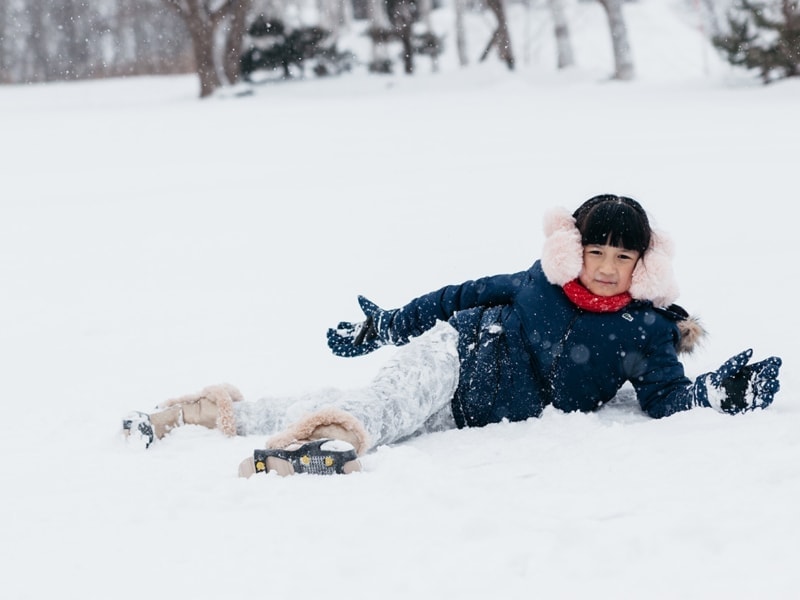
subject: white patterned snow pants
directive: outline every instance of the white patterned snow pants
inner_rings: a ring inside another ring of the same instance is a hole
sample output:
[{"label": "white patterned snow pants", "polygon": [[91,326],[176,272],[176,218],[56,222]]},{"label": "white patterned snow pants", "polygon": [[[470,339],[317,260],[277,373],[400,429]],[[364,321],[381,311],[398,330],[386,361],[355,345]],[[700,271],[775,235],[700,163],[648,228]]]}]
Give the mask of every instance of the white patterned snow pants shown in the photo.
[{"label": "white patterned snow pants", "polygon": [[397,350],[388,363],[381,368],[372,382],[366,388],[349,391],[329,389],[293,398],[263,398],[253,402],[238,402],[234,404],[238,435],[275,434],[308,413],[328,407],[336,407],[349,413],[360,420],[369,434],[372,448],[391,443],[422,433],[454,428],[455,424],[451,407],[451,401],[457,387],[459,374],[459,359],[457,349],[458,332],[446,322],[440,322],[430,330]]}]

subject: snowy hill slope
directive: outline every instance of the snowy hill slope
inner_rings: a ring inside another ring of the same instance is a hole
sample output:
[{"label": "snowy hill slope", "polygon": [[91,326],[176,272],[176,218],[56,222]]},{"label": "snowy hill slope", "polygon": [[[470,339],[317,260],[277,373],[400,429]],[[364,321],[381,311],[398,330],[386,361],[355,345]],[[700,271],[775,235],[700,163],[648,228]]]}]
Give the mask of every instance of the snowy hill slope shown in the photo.
[{"label": "snowy hill slope", "polygon": [[[797,83],[731,85],[729,70],[704,74],[701,52],[685,50],[691,69],[655,44],[663,38],[688,49],[698,35],[673,3],[645,0],[627,6],[641,80],[626,85],[605,81],[606,30],[596,31],[596,60],[559,74],[543,61],[508,73],[494,62],[413,77],[353,77],[262,86],[251,97],[198,102],[194,77],[152,78],[0,89],[0,160],[4,175],[0,217],[1,349],[6,395],[0,429],[4,490],[0,522],[4,598],[125,599],[310,597],[343,598],[585,598],[794,598],[798,596],[800,450],[797,364],[793,205],[798,144]],[[236,478],[236,465],[263,439],[227,439],[215,432],[187,426],[146,452],[130,449],[117,434],[124,413],[223,380],[239,386],[246,398],[303,393],[329,386],[356,387],[369,380],[393,349],[355,360],[337,359],[325,348],[324,330],[340,320],[358,318],[357,293],[389,308],[446,283],[525,268],[539,255],[542,211],[553,205],[573,206],[605,190],[637,196],[675,241],[682,304],[702,318],[712,337],[685,365],[691,377],[706,372],[743,348],[784,357],[783,388],[770,410],[734,418],[700,409],[659,421],[645,419],[628,393],[595,415],[567,415],[549,409],[540,420],[432,435],[369,454],[363,473],[339,478]],[[594,10],[575,4],[586,16],[574,26],[587,50]]]}]

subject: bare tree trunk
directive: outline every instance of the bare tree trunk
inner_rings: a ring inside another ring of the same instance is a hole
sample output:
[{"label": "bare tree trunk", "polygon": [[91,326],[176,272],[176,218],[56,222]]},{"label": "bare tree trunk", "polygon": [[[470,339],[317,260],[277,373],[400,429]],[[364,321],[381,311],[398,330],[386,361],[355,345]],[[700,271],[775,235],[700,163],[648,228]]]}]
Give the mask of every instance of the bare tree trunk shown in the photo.
[{"label": "bare tree trunk", "polygon": [[353,4],[351,0],[338,0],[339,12],[339,25],[335,32],[334,32],[337,40],[343,31],[348,31],[352,28],[353,20]]},{"label": "bare tree trunk", "polygon": [[214,57],[213,31],[198,23],[189,29],[193,44],[197,72],[200,79],[200,97],[204,98],[213,94],[222,84],[221,80],[217,72]]},{"label": "bare tree trunk", "polygon": [[48,54],[46,46],[47,40],[46,32],[48,31],[47,23],[45,17],[45,9],[40,3],[34,2],[29,8],[29,12],[31,31],[29,41],[31,48],[31,58],[33,62],[30,66],[28,72],[23,74],[23,80],[27,82],[37,82],[46,81],[50,74],[48,71]]},{"label": "bare tree trunk", "polygon": [[200,98],[206,98],[215,92],[222,84],[217,68],[215,57],[215,46],[214,39],[217,26],[232,8],[237,0],[226,0],[215,10],[210,9],[203,0],[164,0],[185,22],[193,44],[196,66],[196,71],[200,80]]},{"label": "bare tree trunk", "polygon": [[[380,0],[368,0],[367,4],[371,29],[389,29],[388,17],[382,8],[383,2]],[[374,38],[372,40],[372,57],[371,64],[376,65],[388,60],[388,52],[385,43]]]},{"label": "bare tree trunk", "polygon": [[455,0],[455,20],[456,46],[459,65],[463,67],[468,65],[468,58],[466,44],[465,25],[464,20],[465,0]]},{"label": "bare tree trunk", "polygon": [[487,55],[488,51],[492,44],[496,46],[501,60],[506,63],[509,69],[514,69],[514,60],[504,7],[503,0],[486,0],[488,6],[494,13],[498,21],[498,27],[483,57]]},{"label": "bare tree trunk", "polygon": [[[66,46],[65,37],[71,34],[70,29],[72,25],[69,21],[68,6],[64,3],[55,3],[47,9],[44,16],[48,22],[46,26],[34,34],[40,37],[45,37],[46,67],[45,81],[65,79],[69,79],[69,71],[64,69],[64,65],[68,60],[69,51]],[[57,28],[51,25],[57,23]]]},{"label": "bare tree trunk", "polygon": [[632,80],[634,77],[634,69],[631,50],[629,45],[626,26],[622,10],[622,0],[597,0],[602,4],[606,11],[608,18],[611,36],[614,55],[615,67],[614,79],[623,80]]},{"label": "bare tree trunk", "polygon": [[241,74],[241,58],[243,49],[244,35],[247,28],[247,18],[252,4],[252,0],[235,0],[231,9],[229,28],[227,32],[223,67],[226,78],[229,84],[235,84],[240,80]]},{"label": "bare tree trunk", "polygon": [[798,7],[799,5],[798,0],[783,0],[781,10],[781,12],[785,22],[787,25],[793,22],[796,18],[800,17],[798,14]]},{"label": "bare tree trunk", "polygon": [[0,84],[11,82],[10,74],[8,73],[10,62],[8,59],[9,54],[6,46],[6,42],[8,38],[8,15],[7,4],[4,2],[0,2]]},{"label": "bare tree trunk", "polygon": [[414,70],[414,55],[412,42],[413,26],[416,15],[416,6],[412,0],[387,0],[387,7],[389,20],[393,27],[396,35],[400,40],[403,48],[403,57],[404,69],[407,74],[412,74]]},{"label": "bare tree trunk", "polygon": [[82,79],[92,75],[90,46],[92,42],[93,32],[92,27],[94,15],[92,9],[84,3],[79,4],[72,0],[65,7],[65,17],[63,21],[64,44],[66,51],[66,62],[64,66],[65,78],[73,80]]},{"label": "bare tree trunk", "polygon": [[548,0],[550,10],[554,25],[554,31],[556,40],[557,56],[557,67],[560,69],[574,65],[574,58],[566,15],[564,9],[563,0]]},{"label": "bare tree trunk", "polygon": [[119,6],[116,25],[119,31],[116,41],[115,55],[113,61],[112,74],[117,75],[121,74],[128,75],[137,74],[153,66],[150,60],[150,56],[140,45],[139,39],[146,39],[146,23],[136,11],[135,7],[131,4],[122,2]]}]

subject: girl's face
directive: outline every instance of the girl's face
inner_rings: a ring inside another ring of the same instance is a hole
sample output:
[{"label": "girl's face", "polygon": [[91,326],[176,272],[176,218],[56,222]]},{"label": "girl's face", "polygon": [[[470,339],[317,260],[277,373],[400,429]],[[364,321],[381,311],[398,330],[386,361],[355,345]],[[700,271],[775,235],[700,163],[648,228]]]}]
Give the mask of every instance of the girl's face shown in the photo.
[{"label": "girl's face", "polygon": [[591,292],[599,296],[614,296],[628,291],[631,285],[633,271],[640,257],[640,252],[607,245],[588,245],[583,247],[583,267],[578,280]]}]

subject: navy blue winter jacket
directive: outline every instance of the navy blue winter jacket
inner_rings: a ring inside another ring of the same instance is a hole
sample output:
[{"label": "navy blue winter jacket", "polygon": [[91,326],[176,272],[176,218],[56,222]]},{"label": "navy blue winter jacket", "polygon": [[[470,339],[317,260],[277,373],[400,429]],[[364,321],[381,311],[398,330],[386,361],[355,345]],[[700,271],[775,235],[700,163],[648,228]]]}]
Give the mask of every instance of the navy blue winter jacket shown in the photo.
[{"label": "navy blue winter jacket", "polygon": [[650,301],[634,301],[620,311],[609,313],[588,312],[572,304],[559,285],[550,284],[538,260],[530,269],[514,274],[493,276],[446,287],[415,299],[397,312],[391,324],[393,336],[401,343],[430,329],[438,320],[449,321],[459,333],[460,376],[458,388],[451,403],[458,427],[487,425],[505,419],[516,421],[538,416],[549,403],[564,411],[594,411],[613,398],[627,380],[633,385],[642,409],[652,417],[662,417],[694,407],[694,399],[676,351],[679,335],[675,315],[653,306]]}]

